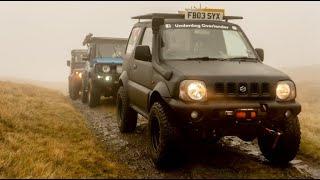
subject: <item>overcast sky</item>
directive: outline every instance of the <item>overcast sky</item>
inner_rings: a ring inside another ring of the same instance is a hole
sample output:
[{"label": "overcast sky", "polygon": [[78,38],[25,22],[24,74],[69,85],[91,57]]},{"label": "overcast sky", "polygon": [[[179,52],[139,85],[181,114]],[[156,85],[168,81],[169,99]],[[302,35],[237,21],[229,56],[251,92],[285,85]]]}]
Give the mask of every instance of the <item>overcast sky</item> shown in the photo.
[{"label": "overcast sky", "polygon": [[224,8],[226,15],[238,15],[243,16],[244,20],[235,20],[243,29],[254,46],[265,49],[265,63],[275,67],[292,66],[301,66],[319,64],[320,40],[320,2],[203,2],[194,2],[0,2],[0,76],[6,76],[46,81],[66,81],[69,72],[65,61],[70,58],[70,50],[76,48],[84,48],[81,44],[86,34],[90,32],[97,36],[128,37],[130,30],[136,20],[131,20],[131,16],[154,12],[175,13],[179,10],[183,10],[193,5],[211,7]]}]

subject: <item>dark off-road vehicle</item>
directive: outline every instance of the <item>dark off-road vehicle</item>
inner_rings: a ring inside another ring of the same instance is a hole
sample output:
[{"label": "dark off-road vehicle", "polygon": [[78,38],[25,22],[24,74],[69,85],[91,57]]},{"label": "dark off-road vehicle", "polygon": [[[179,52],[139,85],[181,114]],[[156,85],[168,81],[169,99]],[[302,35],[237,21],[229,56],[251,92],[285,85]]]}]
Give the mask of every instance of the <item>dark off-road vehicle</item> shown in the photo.
[{"label": "dark off-road vehicle", "polygon": [[85,65],[85,60],[84,62],[83,57],[86,57],[87,51],[88,50],[82,49],[75,49],[71,51],[71,62],[69,59],[67,62],[67,66],[71,67],[70,68],[70,74],[68,77],[68,84],[69,94],[70,98],[74,100],[78,98],[79,97],[79,93],[81,89],[82,85],[82,73],[84,69]]},{"label": "dark off-road vehicle", "polygon": [[245,34],[238,25],[228,22],[231,19],[242,19],[241,17],[231,16],[223,16],[222,20],[198,20],[186,19],[184,14],[162,14],[157,13],[133,17],[133,19],[150,19],[135,24],[131,32],[123,59],[124,59],[123,70],[119,80],[120,86],[118,91],[117,106],[117,118],[121,132],[133,132],[137,123],[137,112],[149,120],[148,128],[150,143],[149,147],[151,156],[156,166],[161,167],[169,162],[173,151],[181,138],[211,140],[215,142],[224,136],[236,136],[246,141],[251,141],[257,138],[259,146],[263,154],[270,162],[278,164],[286,164],[294,158],[299,148],[300,140],[300,130],[299,121],[297,116],[301,110],[300,104],[295,101],[296,95],[295,83],[285,74],[263,63],[264,54],[262,49],[254,49]]},{"label": "dark off-road vehicle", "polygon": [[100,103],[100,99],[101,95],[106,97],[113,96],[115,100],[118,88],[118,80],[120,75],[122,71],[122,60],[121,56],[125,48],[127,42],[126,38],[95,37],[92,37],[92,33],[86,36],[83,45],[87,45],[89,50],[86,66],[83,75],[82,102],[84,103],[88,102],[90,107],[95,107]]}]

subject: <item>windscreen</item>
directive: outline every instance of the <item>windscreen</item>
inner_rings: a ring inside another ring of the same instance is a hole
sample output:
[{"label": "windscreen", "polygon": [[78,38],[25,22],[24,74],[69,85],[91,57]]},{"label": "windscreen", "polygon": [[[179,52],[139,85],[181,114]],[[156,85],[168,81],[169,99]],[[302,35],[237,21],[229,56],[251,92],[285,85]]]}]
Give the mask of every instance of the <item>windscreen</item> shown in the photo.
[{"label": "windscreen", "polygon": [[96,46],[96,56],[99,57],[121,57],[123,54],[126,46],[126,42],[104,42],[102,43],[97,43]]},{"label": "windscreen", "polygon": [[164,29],[162,31],[162,43],[161,54],[163,59],[170,60],[195,58],[199,57],[218,58],[224,59],[228,58],[245,57],[252,58],[256,58],[253,50],[250,46],[248,42],[244,37],[241,31],[235,26],[229,26],[209,24],[166,24]]},{"label": "windscreen", "polygon": [[72,68],[76,69],[83,68],[85,65],[85,61],[83,61],[82,57],[86,55],[88,53],[84,52],[76,52],[78,53],[74,53],[72,56]]}]

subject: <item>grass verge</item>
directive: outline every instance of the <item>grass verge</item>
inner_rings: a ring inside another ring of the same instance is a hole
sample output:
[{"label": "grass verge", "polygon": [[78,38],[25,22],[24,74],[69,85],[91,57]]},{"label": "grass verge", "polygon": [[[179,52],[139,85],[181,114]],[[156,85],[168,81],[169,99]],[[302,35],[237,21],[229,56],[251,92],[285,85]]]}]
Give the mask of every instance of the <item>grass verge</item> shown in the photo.
[{"label": "grass verge", "polygon": [[8,178],[94,178],[104,177],[105,178],[131,177],[134,175],[124,165],[115,163],[112,159],[112,155],[107,152],[98,142],[87,127],[83,118],[70,104],[67,98],[55,91],[30,85],[17,84],[6,82],[0,82],[0,176]]},{"label": "grass verge", "polygon": [[302,111],[299,116],[300,120],[302,136],[300,149],[300,153],[315,160],[315,162],[319,162],[320,158],[320,84],[299,83],[297,84],[298,90],[298,95],[297,100],[301,103],[302,107]]}]

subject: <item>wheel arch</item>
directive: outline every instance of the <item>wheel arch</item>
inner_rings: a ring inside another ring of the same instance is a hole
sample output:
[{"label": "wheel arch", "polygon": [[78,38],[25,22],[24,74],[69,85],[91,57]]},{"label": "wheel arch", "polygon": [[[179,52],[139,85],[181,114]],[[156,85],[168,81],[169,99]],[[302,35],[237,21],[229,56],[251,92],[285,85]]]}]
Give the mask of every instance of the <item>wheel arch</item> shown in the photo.
[{"label": "wheel arch", "polygon": [[123,86],[125,90],[126,88],[127,90],[127,86],[128,78],[127,71],[123,71],[120,76],[119,79],[119,86]]},{"label": "wheel arch", "polygon": [[147,108],[149,112],[150,110],[150,109],[153,103],[157,101],[164,101],[165,96],[166,97],[170,97],[170,93],[168,88],[166,84],[164,82],[160,81],[161,82],[158,82],[154,89],[150,92],[148,104]]}]

